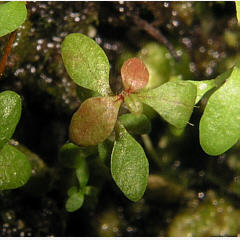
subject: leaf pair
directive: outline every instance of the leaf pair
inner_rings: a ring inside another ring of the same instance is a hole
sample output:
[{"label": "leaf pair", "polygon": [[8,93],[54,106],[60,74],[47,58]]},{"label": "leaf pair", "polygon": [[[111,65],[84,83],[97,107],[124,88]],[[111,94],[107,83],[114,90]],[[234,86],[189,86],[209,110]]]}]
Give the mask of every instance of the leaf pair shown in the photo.
[{"label": "leaf pair", "polygon": [[20,118],[21,112],[21,99],[19,95],[14,92],[10,91],[5,91],[0,93],[0,190],[11,189],[17,188],[25,184],[29,178],[31,174],[31,166],[26,156],[21,152],[14,147],[8,144],[9,139],[11,138],[14,132]]}]

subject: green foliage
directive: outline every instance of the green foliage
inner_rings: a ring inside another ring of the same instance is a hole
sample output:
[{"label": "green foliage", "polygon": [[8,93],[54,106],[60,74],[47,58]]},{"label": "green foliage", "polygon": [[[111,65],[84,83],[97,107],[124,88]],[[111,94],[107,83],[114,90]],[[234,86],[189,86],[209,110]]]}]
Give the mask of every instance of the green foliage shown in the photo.
[{"label": "green foliage", "polygon": [[68,199],[65,206],[67,211],[69,212],[73,212],[77,210],[82,207],[84,200],[84,194],[81,192],[74,192]]},{"label": "green foliage", "polygon": [[141,101],[150,106],[154,109],[167,121],[176,127],[181,128],[185,127],[189,120],[192,113],[195,102],[196,94],[197,94],[196,87],[192,84],[187,82],[181,81],[171,81],[164,84],[157,88],[147,91],[141,92],[137,94],[141,100]]},{"label": "green foliage", "polygon": [[205,94],[206,93],[215,87],[216,87],[216,85],[214,81],[212,80],[204,80],[200,81],[187,81],[193,84],[197,87],[197,96],[195,100],[195,104],[197,104]]},{"label": "green foliage", "polygon": [[143,134],[147,134],[151,132],[151,123],[149,119],[143,114],[140,115],[140,117],[130,113],[128,114],[124,114],[119,117],[119,119],[129,133],[139,135]]},{"label": "green foliage", "polygon": [[[193,76],[189,69],[190,58],[188,55],[188,53],[183,51],[183,48],[180,48],[179,51],[181,54],[181,61],[177,62],[170,54],[166,47],[156,42],[150,42],[143,46],[137,55],[146,65],[149,72],[149,81],[145,89],[150,89],[155,88],[170,80],[173,76],[177,76],[181,79],[191,79]],[[178,52],[178,47],[175,48]]]},{"label": "green foliage", "polygon": [[143,105],[138,96],[134,94],[130,94],[130,95],[124,97],[124,102],[127,107],[129,111],[137,116],[140,116],[142,114],[143,110]]},{"label": "green foliage", "polygon": [[232,72],[232,68],[230,69],[216,77],[217,78],[209,80],[195,81],[186,81],[194,84],[197,88],[197,96],[195,102],[195,104],[199,102],[206,93],[215,88],[217,88],[221,86],[224,82],[230,75]]},{"label": "green foliage", "polygon": [[87,185],[89,178],[89,170],[86,158],[96,152],[96,149],[92,148],[83,148],[71,143],[66,143],[68,144],[63,145],[61,149],[60,150],[59,159],[60,161],[65,167],[74,169],[75,171],[73,173],[75,176],[78,182],[78,186],[74,185],[68,189],[68,198],[65,205],[66,209],[68,212],[72,212],[77,210],[82,207],[84,201]]},{"label": "green foliage", "polygon": [[240,98],[240,68],[237,66],[235,66],[230,76],[226,81],[217,91],[213,93],[209,99],[203,115],[200,122],[200,143],[205,152],[211,155],[218,155],[226,151],[230,148],[236,143],[240,136],[240,127],[239,123],[240,115],[240,104],[239,106]]},{"label": "green foliage", "polygon": [[19,26],[23,24],[27,16],[27,14],[26,3],[22,1],[23,2],[17,2],[13,1],[15,2],[11,2],[5,3],[0,5],[0,37],[12,32],[18,28]]},{"label": "green foliage", "polygon": [[74,33],[68,35],[63,41],[61,50],[62,54],[63,61],[68,73],[75,83],[81,86],[86,88],[97,92],[104,96],[110,94],[111,92],[108,80],[109,78],[109,63],[107,57],[104,52],[101,48],[96,42],[84,35],[79,33]]},{"label": "green foliage", "polygon": [[126,197],[133,201],[138,201],[143,195],[147,185],[149,168],[148,170],[148,161],[142,148],[131,135],[127,132],[123,126],[120,123],[116,125],[117,130],[117,134],[116,139],[113,150],[111,160],[111,170],[112,176],[118,186],[122,191]]},{"label": "green foliage", "polygon": [[[167,121],[171,124],[179,128],[185,127],[189,120],[193,109],[197,92],[197,88],[192,83],[181,81],[173,81],[166,83],[155,89],[140,91],[148,84],[149,78],[149,73],[144,63],[139,58],[131,58],[124,62],[121,71],[122,81],[124,90],[118,96],[108,96],[111,92],[108,84],[109,64],[105,54],[101,48],[91,39],[81,34],[70,34],[65,39],[62,45],[62,55],[65,67],[72,78],[79,86],[83,87],[83,95],[86,93],[90,98],[84,101],[79,108],[74,114],[71,121],[69,133],[70,140],[74,143],[80,146],[91,146],[98,145],[99,158],[104,162],[109,154],[109,146],[103,142],[108,138],[113,130],[117,120],[119,109],[123,101],[132,114],[127,114],[120,116],[120,120],[132,134],[141,134],[148,133],[152,127],[146,115],[142,115],[143,107],[143,103],[147,104],[153,108]],[[111,157],[111,170],[113,178],[118,186],[129,199],[135,201],[139,200],[142,196],[146,188],[148,175],[148,162],[142,147],[131,136],[119,122],[116,127],[117,129],[113,151]],[[76,171],[81,185],[80,172],[82,177],[88,179],[88,175],[85,176],[82,172],[87,173],[83,166]],[[99,93],[105,97],[94,97],[94,91]],[[79,158],[85,158],[80,152]],[[86,92],[84,88],[91,89]],[[78,199],[77,196],[73,199]]]},{"label": "green foliage", "polygon": [[17,188],[25,184],[29,178],[31,174],[31,166],[26,156],[21,152],[12,146],[8,145],[8,142],[12,136],[14,132],[20,118],[21,114],[21,99],[19,95],[12,91],[5,91],[0,93],[0,190],[12,189]]},{"label": "green foliage", "polygon": [[3,148],[0,151],[0,190],[12,189],[20,187],[26,183],[31,175],[31,166],[26,156],[21,152],[11,145],[5,144]]},{"label": "green foliage", "polygon": [[0,149],[4,144],[8,142],[8,140],[12,137],[21,115],[21,99],[19,95],[12,91],[5,91],[0,93]]}]

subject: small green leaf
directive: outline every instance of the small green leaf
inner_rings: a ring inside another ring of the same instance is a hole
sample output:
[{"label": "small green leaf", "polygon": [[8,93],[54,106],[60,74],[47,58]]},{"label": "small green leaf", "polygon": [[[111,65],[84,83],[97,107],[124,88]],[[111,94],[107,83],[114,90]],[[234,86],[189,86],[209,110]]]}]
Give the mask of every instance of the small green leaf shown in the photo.
[{"label": "small green leaf", "polygon": [[0,148],[12,137],[21,115],[21,100],[20,96],[16,93],[12,91],[5,91],[0,93]]},{"label": "small green leaf", "polygon": [[240,117],[240,67],[234,67],[231,75],[221,87],[217,91],[213,93],[209,99],[203,115],[200,122],[200,143],[202,147],[205,152],[211,155],[218,155],[224,152],[230,148],[236,143],[240,136],[240,123],[239,125]]},{"label": "small green leaf", "polygon": [[80,167],[82,163],[89,155],[94,154],[96,150],[92,147],[93,148],[80,147],[72,143],[68,143],[66,144],[65,144],[61,147],[59,155],[59,160],[64,167],[73,168],[78,168]]},{"label": "small green leaf", "polygon": [[142,92],[138,93],[139,99],[146,104],[150,106],[154,109],[168,122],[178,128],[182,128],[185,127],[189,120],[192,113],[195,102],[197,91],[196,87],[191,83],[183,81],[171,81],[162,85],[157,88]]},{"label": "small green leaf", "polygon": [[240,2],[239,1],[235,1],[236,7],[236,12],[238,23],[239,25],[240,23]]},{"label": "small green leaf", "polygon": [[78,192],[78,190],[77,186],[73,186],[69,188],[67,192],[67,193],[70,198],[73,194]]},{"label": "small green leaf", "polygon": [[90,38],[82,34],[78,33],[69,34],[63,41],[61,51],[64,64],[68,73],[75,83],[83,87],[97,92],[104,96],[110,95],[111,91],[109,84],[109,70],[110,68],[107,56],[99,45],[94,41]]},{"label": "small green leaf", "polygon": [[98,144],[98,151],[99,157],[102,162],[105,162],[108,158],[109,160],[112,152],[113,146],[113,142],[108,140],[107,138],[104,142]]},{"label": "small green leaf", "polygon": [[125,90],[129,92],[134,92],[145,87],[147,85],[149,77],[149,74],[147,69],[144,63],[138,58],[131,58],[124,62],[124,63],[121,69],[121,74],[123,85]]},{"label": "small green leaf", "polygon": [[125,129],[119,122],[116,127],[117,133],[116,140],[114,146],[111,158],[111,171],[113,179],[124,194],[128,198],[133,201],[138,201],[143,195],[145,191],[147,185],[149,169],[148,168],[148,161],[143,150],[141,146]]},{"label": "small green leaf", "polygon": [[71,121],[70,128],[70,140],[78,145],[87,146],[96,145],[104,140],[110,135],[113,130],[117,117],[119,108],[122,102],[116,98],[118,97],[94,97],[96,98],[91,98],[83,102],[79,109],[74,114]]},{"label": "small green leaf", "polygon": [[13,189],[20,187],[26,183],[31,175],[31,166],[26,156],[21,152],[11,145],[5,144],[3,148],[0,151],[0,190]]},{"label": "small green leaf", "polygon": [[0,5],[0,37],[12,32],[18,28],[21,24],[23,24],[27,16],[27,14],[26,3],[22,1],[13,1],[15,2],[11,2],[5,3]]},{"label": "small green leaf", "polygon": [[151,132],[151,123],[149,119],[143,114],[142,114],[138,117],[135,115],[130,113],[128,114],[121,115],[119,119],[129,133],[134,134],[140,135],[143,134],[147,134]]},{"label": "small green leaf", "polygon": [[76,170],[76,174],[81,188],[85,187],[88,182],[89,178],[89,171],[88,166],[85,159],[83,160],[82,160],[80,165]]},{"label": "small green leaf", "polygon": [[126,105],[129,111],[137,116],[140,116],[141,115],[143,110],[143,106],[137,95],[133,94],[129,94],[129,95],[124,97],[124,102]]},{"label": "small green leaf", "polygon": [[67,200],[65,206],[66,210],[69,212],[73,212],[79,209],[83,205],[84,199],[84,195],[81,191],[79,192],[73,193]]},{"label": "small green leaf", "polygon": [[201,99],[204,95],[206,93],[210,90],[214,88],[215,87],[216,87],[215,81],[213,80],[205,80],[201,81],[186,81],[191,83],[194,84],[197,88],[197,96],[195,102],[196,105]]}]

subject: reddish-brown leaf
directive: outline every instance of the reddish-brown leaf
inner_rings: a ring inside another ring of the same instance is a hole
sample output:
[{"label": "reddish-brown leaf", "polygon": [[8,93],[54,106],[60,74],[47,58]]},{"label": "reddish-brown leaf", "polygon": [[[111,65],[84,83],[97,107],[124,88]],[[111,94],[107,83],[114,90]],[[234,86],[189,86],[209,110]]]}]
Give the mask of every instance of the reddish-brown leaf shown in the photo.
[{"label": "reddish-brown leaf", "polygon": [[117,100],[117,97],[95,97],[84,101],[80,107],[74,114],[71,121],[69,134],[70,136],[70,140],[74,143],[78,145],[85,146],[96,145],[101,142],[105,140],[111,133],[113,129],[116,122],[119,108],[121,104],[121,100]]},{"label": "reddish-brown leaf", "polygon": [[124,63],[121,69],[121,73],[123,85],[125,90],[129,92],[134,92],[145,87],[148,82],[149,77],[149,73],[144,63],[138,58],[131,58],[124,62]]}]

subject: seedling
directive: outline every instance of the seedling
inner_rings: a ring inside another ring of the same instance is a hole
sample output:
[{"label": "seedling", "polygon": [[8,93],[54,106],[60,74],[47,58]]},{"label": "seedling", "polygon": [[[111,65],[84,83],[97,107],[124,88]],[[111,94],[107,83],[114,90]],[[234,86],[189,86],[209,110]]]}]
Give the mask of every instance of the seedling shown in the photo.
[{"label": "seedling", "polygon": [[142,104],[146,104],[154,109],[168,122],[178,128],[184,128],[188,122],[194,107],[197,92],[196,88],[192,83],[181,81],[173,81],[162,85],[154,89],[144,89],[148,82],[149,78],[149,73],[144,63],[139,58],[132,58],[127,60],[122,66],[121,71],[123,90],[120,94],[114,95],[111,90],[109,84],[109,63],[107,57],[101,47],[91,39],[84,35],[79,33],[75,33],[67,36],[62,45],[62,56],[67,72],[78,85],[96,92],[101,96],[93,97],[85,100],[74,114],[71,121],[69,131],[69,138],[75,144],[81,146],[93,146],[101,143],[109,137],[114,130],[115,136],[114,144],[111,156],[111,172],[114,180],[126,197],[133,201],[138,201],[144,194],[147,184],[149,170],[147,158],[140,144],[129,134],[124,125],[124,115],[119,117],[119,110],[123,103],[125,104],[131,113],[140,119],[147,118],[142,112]]}]

